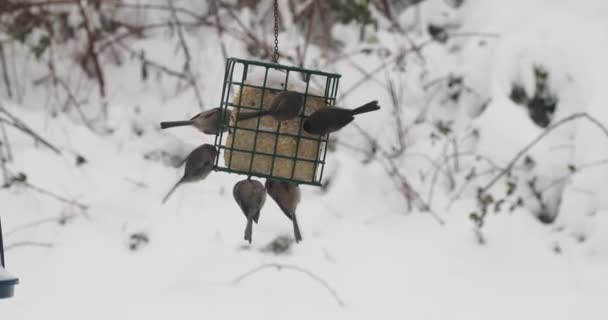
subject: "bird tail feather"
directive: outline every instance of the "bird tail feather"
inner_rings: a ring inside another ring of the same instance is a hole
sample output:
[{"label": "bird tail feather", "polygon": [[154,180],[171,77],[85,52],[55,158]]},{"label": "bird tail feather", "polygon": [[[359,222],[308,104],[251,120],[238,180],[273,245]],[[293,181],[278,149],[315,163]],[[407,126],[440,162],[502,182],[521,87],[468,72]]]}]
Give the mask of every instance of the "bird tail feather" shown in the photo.
[{"label": "bird tail feather", "polygon": [[378,101],[374,100],[359,107],[353,110],[352,111],[353,115],[355,115],[369,112],[379,110],[380,108],[380,106],[378,106]]},{"label": "bird tail feather", "polygon": [[253,217],[248,217],[247,222],[247,223],[244,235],[244,239],[248,241],[251,245],[252,241],[252,231]]},{"label": "bird tail feather", "polygon": [[182,178],[172,187],[163,199],[161,203],[161,204],[165,204],[170,197],[181,183],[183,182],[183,178]]},{"label": "bird tail feather", "polygon": [[165,129],[175,127],[184,126],[188,126],[193,124],[195,122],[190,120],[186,120],[184,121],[175,121],[161,122],[160,125],[161,129]]},{"label": "bird tail feather", "polygon": [[300,230],[298,224],[295,212],[293,212],[292,217],[293,227],[294,231],[294,235],[296,242],[297,243],[303,240],[302,239],[302,238]]}]

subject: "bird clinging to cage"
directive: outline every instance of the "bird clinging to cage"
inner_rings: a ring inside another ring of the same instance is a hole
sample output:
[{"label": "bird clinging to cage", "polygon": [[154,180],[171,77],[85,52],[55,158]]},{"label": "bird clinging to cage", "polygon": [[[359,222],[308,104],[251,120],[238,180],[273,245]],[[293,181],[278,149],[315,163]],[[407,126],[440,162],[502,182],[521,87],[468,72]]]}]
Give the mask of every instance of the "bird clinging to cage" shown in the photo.
[{"label": "bird clinging to cage", "polygon": [[[240,115],[250,112],[251,108],[269,109],[278,94],[285,91],[275,90],[284,79],[269,78],[267,88],[262,90],[263,84],[255,80],[251,81],[252,86],[245,86],[235,92],[235,96],[229,96],[224,103],[233,106],[230,126],[231,130],[227,135],[220,134],[218,138],[218,148],[223,150],[223,162],[218,163],[219,170],[231,172],[235,170],[241,173],[250,173],[254,175],[271,176],[295,180],[299,183],[317,183],[320,179],[321,158],[325,151],[326,138],[309,134],[301,129],[303,117],[297,116],[291,120],[279,121],[270,116],[246,120],[239,119]],[[305,104],[300,112],[306,115],[325,107],[326,101],[321,95],[320,90],[311,86],[309,95],[305,98]],[[306,84],[298,79],[291,79],[289,83],[292,84],[295,94],[304,96],[306,92]],[[255,79],[256,73],[250,72],[250,77]]]},{"label": "bird clinging to cage", "polygon": [[301,93],[293,91],[283,91],[275,95],[273,98],[268,109],[259,111],[239,113],[238,120],[245,120],[268,115],[272,117],[277,121],[286,121],[297,117],[304,104],[305,96]]},{"label": "bird clinging to cage", "polygon": [[223,114],[221,108],[214,108],[198,114],[189,120],[179,121],[168,121],[160,123],[161,129],[183,126],[192,126],[204,133],[213,135],[217,134],[220,130],[225,131],[230,120],[232,110],[226,109]]},{"label": "bird clinging to cage", "polygon": [[377,101],[372,101],[364,105],[355,109],[345,109],[337,107],[327,107],[319,110],[310,115],[303,123],[303,129],[307,132],[311,134],[325,135],[325,134],[337,131],[344,127],[354,120],[354,116],[360,114],[378,110],[380,109]]},{"label": "bird clinging to cage", "polygon": [[199,181],[204,179],[209,175],[213,168],[215,159],[218,153],[217,149],[213,145],[205,144],[194,149],[187,157],[185,161],[185,165],[184,174],[180,180],[172,187],[163,199],[161,203],[165,203],[180,184]]},{"label": "bird clinging to cage", "polygon": [[291,220],[293,225],[294,235],[296,242],[300,242],[302,238],[296,216],[296,209],[301,199],[301,192],[299,187],[297,184],[283,181],[279,181],[271,179],[266,179],[265,185],[267,192],[276,203],[285,215]]},{"label": "bird clinging to cage", "polygon": [[251,243],[252,241],[252,232],[253,222],[258,222],[261,210],[266,200],[266,191],[263,184],[256,180],[247,179],[237,182],[233,188],[233,197],[241,209],[247,220],[247,223],[244,234],[244,239]]}]

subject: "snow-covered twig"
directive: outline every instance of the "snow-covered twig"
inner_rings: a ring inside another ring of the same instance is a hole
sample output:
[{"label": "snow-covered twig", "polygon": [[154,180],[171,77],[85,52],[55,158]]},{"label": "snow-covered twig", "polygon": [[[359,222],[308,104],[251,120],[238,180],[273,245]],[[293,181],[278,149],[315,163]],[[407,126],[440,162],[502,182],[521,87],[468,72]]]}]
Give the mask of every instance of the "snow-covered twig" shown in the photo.
[{"label": "snow-covered twig", "polygon": [[265,269],[271,268],[275,268],[279,271],[283,269],[297,271],[306,275],[320,283],[324,287],[327,289],[334,298],[340,307],[344,307],[345,304],[336,291],[323,279],[317,275],[310,271],[301,267],[295,265],[276,263],[265,263],[255,268],[250,270],[239,276],[234,280],[232,282],[233,285],[237,285],[240,282],[258,272]]}]

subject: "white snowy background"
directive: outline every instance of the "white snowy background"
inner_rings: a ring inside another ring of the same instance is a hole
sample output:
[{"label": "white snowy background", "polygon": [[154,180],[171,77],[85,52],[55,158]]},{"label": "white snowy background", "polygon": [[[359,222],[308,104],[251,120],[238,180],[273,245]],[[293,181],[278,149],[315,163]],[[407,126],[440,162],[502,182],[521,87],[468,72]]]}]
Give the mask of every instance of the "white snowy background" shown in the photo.
[{"label": "white snowy background", "polygon": [[[159,200],[183,172],[169,161],[182,158],[194,147],[214,140],[189,128],[160,131],[158,122],[191,117],[201,110],[191,87],[176,93],[174,80],[151,71],[148,81],[141,81],[139,61],[127,56],[122,66],[105,65],[108,119],[86,126],[76,109],[51,116],[52,90],[31,83],[45,75],[45,64],[18,50],[12,52],[13,69],[26,90],[22,98],[10,98],[1,90],[0,105],[62,151],[57,154],[11,126],[5,126],[13,158],[5,166],[12,173],[25,172],[29,186],[17,183],[0,190],[0,212],[3,222],[7,269],[21,279],[14,298],[0,301],[0,320],[43,319],[491,319],[608,319],[608,168],[600,163],[608,158],[608,136],[584,117],[553,130],[527,153],[536,163],[533,169],[518,173],[516,197],[531,198],[524,181],[527,174],[547,184],[566,176],[563,181],[544,195],[556,218],[551,224],[541,223],[533,200],[510,211],[488,212],[481,229],[470,219],[471,212],[479,212],[476,191],[496,175],[497,171],[465,187],[467,174],[481,157],[502,168],[544,130],[533,123],[525,108],[508,99],[512,83],[519,82],[530,92],[534,90],[533,66],[542,65],[549,73],[550,88],[560,97],[552,122],[583,111],[608,126],[608,92],[605,79],[608,69],[608,3],[604,0],[466,0],[456,11],[443,0],[428,0],[399,14],[398,20],[405,26],[418,19],[407,35],[414,44],[427,43],[419,50],[424,59],[411,52],[411,43],[375,11],[379,30],[369,26],[361,42],[359,26],[336,24],[330,32],[344,43],[341,52],[354,54],[334,62],[312,44],[304,65],[342,74],[337,103],[351,109],[370,100],[379,100],[383,110],[358,117],[355,124],[339,132],[337,147],[327,158],[326,173],[332,180],[326,192],[305,185],[298,213],[304,240],[282,255],[262,250],[279,235],[291,235],[291,225],[269,197],[249,247],[242,239],[245,221],[232,197],[232,185],[244,177],[216,172],[200,183],[182,186],[164,206]],[[214,26],[185,34],[205,108],[219,104],[225,63],[219,43],[223,41],[229,56],[250,57],[241,41],[226,34],[220,40]],[[415,204],[411,211],[385,169],[387,161],[379,153],[365,162],[369,143],[361,130],[378,142],[384,152],[398,146],[389,83],[395,84],[403,123],[409,125],[424,112],[426,123],[412,125],[404,139],[405,152],[393,162],[433,211]],[[160,32],[128,42],[134,50],[145,49],[147,58],[180,71],[184,58],[173,36]],[[93,119],[101,106],[95,83],[65,61],[69,84],[82,86],[84,117]],[[460,151],[478,156],[459,156],[461,170],[453,173],[454,189],[447,174],[432,180],[434,162],[440,162],[448,138],[463,141]],[[449,75],[460,75],[466,87],[457,102],[445,101],[445,82],[428,83]],[[287,22],[280,36],[281,49],[289,53],[303,41],[302,31]],[[429,23],[455,25],[447,44],[430,41],[425,26]],[[436,118],[452,122],[450,137],[431,138]],[[353,90],[348,90],[384,63],[395,60],[401,49],[408,52],[404,62],[375,72]],[[135,233],[146,234],[150,241],[130,251],[130,236]],[[87,206],[86,210],[36,191],[34,186]],[[239,277],[261,265],[278,263],[300,269],[266,267],[236,282]],[[246,23],[257,19],[253,11],[245,9],[237,13]],[[496,198],[505,193],[505,177],[491,189]],[[206,4],[175,1],[204,11]],[[281,1],[283,21],[290,21],[285,3]],[[271,42],[271,29],[258,35]],[[148,18],[167,19],[167,12]],[[78,154],[87,162],[76,166]],[[321,282],[299,270],[313,273]],[[475,138],[463,139],[475,131]]]}]

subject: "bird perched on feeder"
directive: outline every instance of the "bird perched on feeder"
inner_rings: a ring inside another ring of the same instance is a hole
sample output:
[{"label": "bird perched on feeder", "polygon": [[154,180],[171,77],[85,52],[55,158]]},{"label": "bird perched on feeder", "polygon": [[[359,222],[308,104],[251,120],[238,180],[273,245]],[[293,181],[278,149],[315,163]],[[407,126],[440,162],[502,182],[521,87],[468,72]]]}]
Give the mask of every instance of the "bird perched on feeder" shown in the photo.
[{"label": "bird perched on feeder", "polygon": [[273,98],[268,109],[259,111],[249,112],[241,112],[238,117],[238,120],[246,120],[258,117],[269,115],[278,121],[285,121],[297,117],[304,104],[304,95],[298,92],[290,91],[282,91]]},{"label": "bird perched on feeder", "polygon": [[344,127],[354,120],[354,116],[360,114],[381,109],[377,101],[372,101],[362,106],[352,110],[336,107],[329,107],[323,108],[311,114],[303,123],[303,129],[307,132],[311,134],[325,135],[325,134],[337,131]]},{"label": "bird perched on feeder", "polygon": [[280,208],[285,215],[291,220],[293,225],[294,235],[296,242],[302,241],[302,238],[296,216],[296,209],[301,199],[301,192],[299,186],[293,183],[282,181],[267,179],[265,185],[267,192]]},{"label": "bird perched on feeder", "polygon": [[204,133],[213,135],[218,134],[220,130],[225,131],[229,123],[231,115],[231,111],[227,109],[222,113],[221,108],[214,108],[198,114],[189,120],[179,121],[169,121],[160,123],[161,129],[183,126],[192,126]]},{"label": "bird perched on feeder", "polygon": [[266,200],[266,191],[263,184],[256,180],[246,179],[236,183],[233,189],[233,196],[245,216],[247,220],[247,223],[244,234],[244,239],[251,243],[252,241],[252,226],[253,222],[257,223],[260,215],[260,212]]},{"label": "bird perched on feeder", "polygon": [[215,159],[218,153],[217,149],[213,145],[205,144],[194,149],[187,157],[185,161],[185,168],[183,177],[174,185],[163,199],[161,203],[165,203],[180,184],[200,181],[204,179],[209,175],[213,168]]}]

